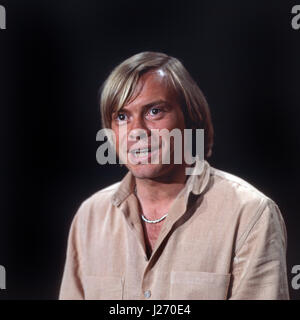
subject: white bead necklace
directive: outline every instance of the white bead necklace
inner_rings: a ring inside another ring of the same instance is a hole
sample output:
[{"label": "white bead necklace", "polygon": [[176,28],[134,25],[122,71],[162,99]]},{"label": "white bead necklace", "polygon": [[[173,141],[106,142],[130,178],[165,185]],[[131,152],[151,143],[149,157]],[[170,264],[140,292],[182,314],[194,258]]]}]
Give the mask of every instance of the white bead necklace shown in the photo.
[{"label": "white bead necklace", "polygon": [[[168,215],[168,214],[163,215],[161,218],[154,220],[150,220],[146,218],[143,214],[141,214],[142,220],[148,223],[149,223],[153,224],[158,223],[165,219]],[[137,194],[136,185],[134,190],[136,197],[137,195]]]},{"label": "white bead necklace", "polygon": [[166,214],[160,218],[155,220],[151,220],[147,219],[143,214],[141,216],[144,221],[148,223],[154,224],[159,222],[165,219],[168,215],[169,214]]}]

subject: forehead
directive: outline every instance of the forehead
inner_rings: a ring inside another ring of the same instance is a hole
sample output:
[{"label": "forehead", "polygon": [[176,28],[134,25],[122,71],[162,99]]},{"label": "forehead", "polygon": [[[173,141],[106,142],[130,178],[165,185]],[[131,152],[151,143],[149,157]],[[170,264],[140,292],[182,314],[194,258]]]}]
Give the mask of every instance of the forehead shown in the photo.
[{"label": "forehead", "polygon": [[149,72],[143,75],[138,82],[136,87],[133,92],[132,97],[125,103],[123,107],[127,109],[128,108],[148,104],[154,101],[165,101],[169,103],[173,103],[177,100],[177,96],[174,89],[170,86],[167,75],[164,71],[160,70]]}]

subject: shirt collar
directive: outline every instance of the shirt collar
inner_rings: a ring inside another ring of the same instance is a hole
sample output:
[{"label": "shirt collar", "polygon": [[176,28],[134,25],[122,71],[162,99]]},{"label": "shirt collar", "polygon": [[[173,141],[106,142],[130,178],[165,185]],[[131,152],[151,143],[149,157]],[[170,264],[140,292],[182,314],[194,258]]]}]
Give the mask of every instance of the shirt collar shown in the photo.
[{"label": "shirt collar", "polygon": [[[206,160],[202,160],[196,157],[196,161],[191,173],[188,179],[187,179],[185,187],[181,191],[178,196],[179,197],[185,196],[186,200],[191,192],[196,195],[202,194],[209,181],[210,173],[210,165]],[[113,205],[118,207],[130,194],[134,192],[135,184],[135,178],[131,172],[129,171],[122,180],[116,191],[114,193],[111,199]]]}]

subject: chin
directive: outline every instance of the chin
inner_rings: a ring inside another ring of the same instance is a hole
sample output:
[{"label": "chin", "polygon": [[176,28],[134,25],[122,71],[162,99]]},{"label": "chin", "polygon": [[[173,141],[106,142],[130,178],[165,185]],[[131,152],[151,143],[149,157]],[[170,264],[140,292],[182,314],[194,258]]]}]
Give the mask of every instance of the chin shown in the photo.
[{"label": "chin", "polygon": [[153,179],[158,177],[162,175],[164,172],[165,171],[162,165],[156,164],[158,165],[154,165],[138,164],[140,165],[136,165],[128,167],[128,168],[131,172],[136,178],[145,179]]}]

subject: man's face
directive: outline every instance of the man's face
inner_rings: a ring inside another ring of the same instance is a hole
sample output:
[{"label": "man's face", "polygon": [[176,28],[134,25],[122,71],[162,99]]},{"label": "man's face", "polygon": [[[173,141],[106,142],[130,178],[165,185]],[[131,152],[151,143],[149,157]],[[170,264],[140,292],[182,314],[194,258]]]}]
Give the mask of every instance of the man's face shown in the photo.
[{"label": "man's face", "polygon": [[[170,140],[169,149],[161,147],[167,139],[165,134],[160,133],[161,137],[152,140],[153,144],[151,146],[151,134],[162,129],[167,129],[169,132],[176,128],[180,130],[183,138],[183,131],[185,127],[184,117],[175,92],[167,86],[164,72],[159,70],[146,73],[140,80],[137,86],[137,94],[133,95],[134,99],[125,104],[123,108],[117,112],[113,113],[111,125],[116,137],[116,150],[120,159],[124,162],[133,175],[138,178],[145,178],[149,179],[160,178],[171,175],[174,170],[179,170],[178,166],[182,168],[183,165],[174,164],[174,142],[173,138]],[[170,153],[170,164],[165,164],[162,160],[165,156],[166,151]],[[151,163],[152,159],[156,159],[155,163]],[[142,152],[151,149],[151,152]],[[157,128],[159,130],[150,131]]]}]

